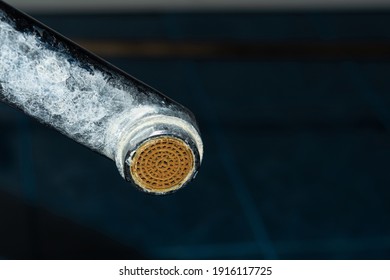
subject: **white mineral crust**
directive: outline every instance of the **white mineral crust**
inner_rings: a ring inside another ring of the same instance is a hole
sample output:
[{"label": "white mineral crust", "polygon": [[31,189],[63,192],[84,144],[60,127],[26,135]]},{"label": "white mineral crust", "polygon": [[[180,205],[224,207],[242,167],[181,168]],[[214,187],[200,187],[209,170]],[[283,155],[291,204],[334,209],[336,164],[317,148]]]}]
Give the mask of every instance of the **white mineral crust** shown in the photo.
[{"label": "white mineral crust", "polygon": [[[0,97],[6,102],[14,105],[41,122],[52,126],[71,138],[114,160],[117,156],[118,145],[123,145],[124,133],[129,124],[137,124],[143,117],[153,115],[156,111],[156,107],[149,104],[144,104],[137,98],[140,94],[135,87],[130,84],[123,85],[111,76],[91,65],[87,67],[73,57],[67,49],[52,49],[35,34],[17,31],[13,24],[0,10]],[[193,135],[202,158],[203,149],[199,135],[192,125],[176,118],[170,118]],[[117,163],[118,169],[123,168],[123,163]],[[124,170],[119,170],[122,176]]]}]

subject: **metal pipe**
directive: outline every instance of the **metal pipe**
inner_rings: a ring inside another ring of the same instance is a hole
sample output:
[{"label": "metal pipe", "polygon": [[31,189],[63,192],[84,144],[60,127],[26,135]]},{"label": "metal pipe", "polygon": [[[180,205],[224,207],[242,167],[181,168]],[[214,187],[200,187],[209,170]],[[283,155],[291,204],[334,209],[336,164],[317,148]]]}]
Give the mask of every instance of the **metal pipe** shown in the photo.
[{"label": "metal pipe", "polygon": [[191,180],[196,174],[203,158],[203,146],[198,127],[192,113],[187,109],[150,87],[89,52],[37,21],[0,0],[0,100],[18,108],[39,121],[56,129],[70,138],[115,161],[120,174],[124,179],[133,183],[144,191],[156,194],[165,194],[179,189]]}]

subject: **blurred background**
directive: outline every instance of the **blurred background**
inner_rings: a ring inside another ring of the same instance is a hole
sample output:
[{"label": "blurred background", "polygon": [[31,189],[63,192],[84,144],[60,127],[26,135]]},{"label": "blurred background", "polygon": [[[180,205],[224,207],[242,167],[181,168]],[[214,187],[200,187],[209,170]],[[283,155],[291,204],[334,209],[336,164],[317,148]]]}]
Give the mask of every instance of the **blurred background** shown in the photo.
[{"label": "blurred background", "polygon": [[183,190],[165,197],[151,196],[138,191],[121,178],[114,163],[5,105],[0,103],[0,258],[9,259],[384,259],[390,258],[390,78],[390,0],[350,0],[346,1],[312,0],[289,1],[285,0],[198,1],[190,0],[134,0],[88,1],[8,0],[9,4],[28,12],[39,20],[191,109],[197,117],[205,144],[204,162],[196,180]]}]

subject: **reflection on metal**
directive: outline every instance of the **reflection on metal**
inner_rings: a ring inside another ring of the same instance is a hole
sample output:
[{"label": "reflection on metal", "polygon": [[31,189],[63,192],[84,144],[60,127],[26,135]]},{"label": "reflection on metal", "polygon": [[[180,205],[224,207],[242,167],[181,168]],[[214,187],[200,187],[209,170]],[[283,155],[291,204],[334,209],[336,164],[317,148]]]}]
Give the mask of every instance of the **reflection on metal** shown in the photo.
[{"label": "reflection on metal", "polygon": [[192,113],[179,104],[92,54],[28,16],[0,1],[0,97],[2,101],[18,108],[43,123],[53,127],[74,140],[115,161],[118,169],[123,178],[134,183],[143,190],[150,193],[163,194],[179,189],[193,178],[202,161],[203,147],[198,128]]}]

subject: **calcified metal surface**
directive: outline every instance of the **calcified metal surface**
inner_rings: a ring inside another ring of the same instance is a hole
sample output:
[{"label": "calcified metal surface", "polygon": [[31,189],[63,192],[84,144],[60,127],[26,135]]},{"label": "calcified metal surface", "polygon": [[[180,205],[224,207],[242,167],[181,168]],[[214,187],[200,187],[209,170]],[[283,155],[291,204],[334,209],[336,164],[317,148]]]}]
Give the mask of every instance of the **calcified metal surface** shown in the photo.
[{"label": "calcified metal surface", "polygon": [[[195,121],[189,111],[156,91],[82,49],[51,30],[0,1],[0,99],[16,107],[43,123],[48,124],[76,141],[114,160],[122,177],[133,182],[130,170],[134,154],[139,145],[147,140],[160,135],[168,135],[180,138],[193,148],[196,157],[194,161],[199,168],[203,152],[202,142]],[[145,189],[140,187],[146,191],[155,192],[153,188]],[[160,189],[155,193],[166,193]]]}]

